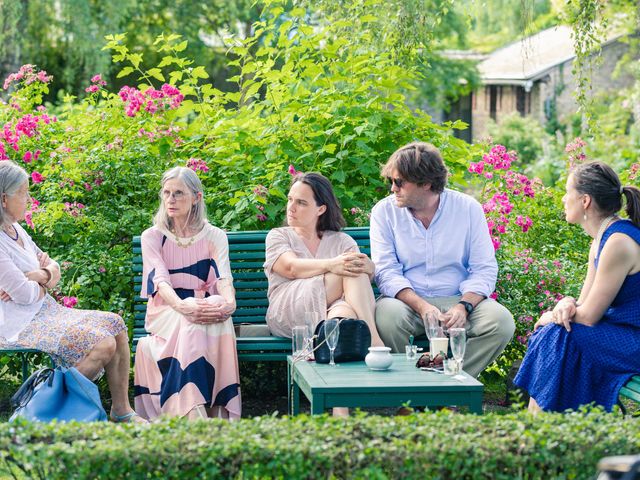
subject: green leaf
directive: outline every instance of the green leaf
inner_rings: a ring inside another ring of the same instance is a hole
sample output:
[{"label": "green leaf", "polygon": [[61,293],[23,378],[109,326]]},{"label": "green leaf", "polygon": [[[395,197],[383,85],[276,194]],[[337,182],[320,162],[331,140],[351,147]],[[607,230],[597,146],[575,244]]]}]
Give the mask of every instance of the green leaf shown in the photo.
[{"label": "green leaf", "polygon": [[179,52],[183,51],[187,48],[188,44],[188,41],[186,40],[174,46],[173,49],[174,51]]},{"label": "green leaf", "polygon": [[170,83],[172,84],[176,84],[178,80],[179,81],[182,80],[183,76],[184,73],[181,71],[174,71],[169,74],[170,78]]},{"label": "green leaf", "polygon": [[346,175],[344,171],[342,170],[338,170],[334,172],[332,176],[331,176],[333,180],[339,183],[343,183],[345,181]]},{"label": "green leaf", "polygon": [[137,54],[133,54],[129,55],[129,60],[135,68],[138,68],[141,62],[142,62],[143,56],[141,53],[135,53]]},{"label": "green leaf", "polygon": [[210,77],[203,66],[197,66],[199,67],[195,67],[192,71],[192,75],[196,78],[200,78],[205,79]]},{"label": "green leaf", "polygon": [[159,68],[153,68],[149,70],[148,69],[147,74],[160,81],[162,82],[166,81],[164,76]]},{"label": "green leaf", "polygon": [[322,146],[324,147],[323,148],[323,151],[328,153],[333,154],[336,150],[337,145],[333,143]]},{"label": "green leaf", "polygon": [[133,72],[135,68],[128,66],[126,67],[125,67],[117,74],[117,78],[121,78],[126,76]]},{"label": "green leaf", "polygon": [[247,98],[251,97],[257,93],[261,86],[261,83],[257,82],[255,82],[249,86],[245,91],[244,93],[244,97]]},{"label": "green leaf", "polygon": [[163,58],[158,66],[160,68],[170,65],[175,62],[176,58],[172,56],[168,55],[169,56],[164,56]]}]

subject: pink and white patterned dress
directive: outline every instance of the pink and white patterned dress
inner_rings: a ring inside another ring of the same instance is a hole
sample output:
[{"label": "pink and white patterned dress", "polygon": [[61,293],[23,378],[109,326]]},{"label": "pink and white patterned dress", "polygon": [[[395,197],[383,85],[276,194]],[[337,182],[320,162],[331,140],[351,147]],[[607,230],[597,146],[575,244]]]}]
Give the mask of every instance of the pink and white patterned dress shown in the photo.
[{"label": "pink and white patterned dress", "polygon": [[158,292],[160,282],[167,282],[182,299],[195,298],[208,298],[212,303],[220,300],[216,286],[218,279],[232,279],[230,268],[227,236],[222,230],[207,223],[193,239],[179,239],[178,243],[172,234],[154,226],[143,232],[141,239],[143,263],[142,296],[148,298],[145,326],[150,335],[139,340],[135,361],[135,409],[143,418],[154,419],[160,415],[185,416],[196,406],[215,407],[216,415],[223,418],[239,418],[241,414],[241,402],[236,341],[232,319],[209,325],[194,324],[166,304]]}]

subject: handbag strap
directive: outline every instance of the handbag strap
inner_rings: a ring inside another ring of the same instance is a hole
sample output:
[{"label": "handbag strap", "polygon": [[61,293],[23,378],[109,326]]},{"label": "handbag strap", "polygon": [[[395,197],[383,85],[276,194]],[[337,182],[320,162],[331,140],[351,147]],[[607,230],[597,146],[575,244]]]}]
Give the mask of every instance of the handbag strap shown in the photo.
[{"label": "handbag strap", "polygon": [[[295,363],[306,358],[311,354],[318,350],[321,346],[325,344],[327,340],[326,333],[325,338],[314,347],[312,348],[310,352],[304,352],[292,357],[293,363]],[[338,328],[343,319],[344,321],[344,317],[337,317],[337,328]],[[315,335],[315,334],[309,339],[312,340],[319,337],[319,334]]]},{"label": "handbag strap", "polygon": [[32,397],[37,386],[47,380],[52,381],[54,369],[48,367],[40,369],[35,372],[23,383],[15,394],[11,397],[10,404],[15,409],[19,408],[27,404]]}]

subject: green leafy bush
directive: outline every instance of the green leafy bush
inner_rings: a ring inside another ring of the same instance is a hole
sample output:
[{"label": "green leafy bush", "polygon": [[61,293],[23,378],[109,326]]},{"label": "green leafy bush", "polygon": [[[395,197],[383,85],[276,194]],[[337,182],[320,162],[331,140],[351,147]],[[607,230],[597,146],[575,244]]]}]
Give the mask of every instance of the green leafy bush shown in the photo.
[{"label": "green leafy bush", "polygon": [[390,52],[374,47],[376,26],[385,21],[373,15],[359,15],[363,7],[369,9],[382,0],[360,0],[361,8],[348,9],[350,18],[328,18],[321,28],[311,22],[305,10],[277,0],[270,1],[248,39],[233,38],[228,65],[235,72],[227,81],[237,84],[237,92],[222,92],[208,82],[206,70],[182,55],[188,45],[177,35],[159,35],[155,44],[161,59],[159,65],[146,65],[142,54],[127,47],[125,35],[108,35],[105,48],[122,67],[119,76],[130,83],[115,93],[98,74],[86,82],[87,99],[79,101],[69,95],[54,112],[40,105],[51,77],[31,66],[25,66],[6,82],[10,95],[0,107],[0,159],[9,158],[22,163],[32,176],[32,194],[37,202],[28,216],[36,242],[63,266],[63,282],[57,296],[77,298],[79,307],[110,310],[129,316],[131,309],[131,238],[149,226],[158,202],[159,179],[163,171],[176,165],[187,165],[197,171],[204,183],[210,220],[221,228],[250,230],[275,227],[283,222],[287,191],[293,170],[320,171],[331,179],[346,211],[352,208],[369,209],[387,190],[379,174],[379,165],[399,146],[420,137],[443,148],[454,172],[460,177],[470,147],[450,134],[453,125],[435,125],[427,114],[408,107],[404,93],[416,78],[416,69],[400,66]]},{"label": "green leafy bush", "polygon": [[597,461],[604,456],[637,453],[640,448],[640,419],[623,418],[619,415],[583,411],[570,414],[544,414],[534,417],[526,413],[477,416],[443,412],[402,417],[384,417],[360,415],[347,419],[301,416],[293,418],[262,417],[230,423],[223,421],[188,422],[174,419],[147,426],[120,426],[111,424],[41,425],[24,423],[0,425],[0,471],[21,473],[30,478],[64,479],[71,478],[167,478],[339,478],[382,479],[393,478],[528,479],[584,479],[594,477]]}]

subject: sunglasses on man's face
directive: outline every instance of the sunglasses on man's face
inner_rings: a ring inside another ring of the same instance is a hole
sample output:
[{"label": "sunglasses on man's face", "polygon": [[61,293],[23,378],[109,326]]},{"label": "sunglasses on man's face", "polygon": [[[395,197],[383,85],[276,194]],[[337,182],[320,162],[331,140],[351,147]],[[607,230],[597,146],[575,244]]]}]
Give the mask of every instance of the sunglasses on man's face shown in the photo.
[{"label": "sunglasses on man's face", "polygon": [[387,179],[389,183],[390,186],[396,184],[394,185],[398,188],[402,188],[404,184],[405,180],[400,178],[394,178],[388,177]]}]

